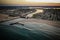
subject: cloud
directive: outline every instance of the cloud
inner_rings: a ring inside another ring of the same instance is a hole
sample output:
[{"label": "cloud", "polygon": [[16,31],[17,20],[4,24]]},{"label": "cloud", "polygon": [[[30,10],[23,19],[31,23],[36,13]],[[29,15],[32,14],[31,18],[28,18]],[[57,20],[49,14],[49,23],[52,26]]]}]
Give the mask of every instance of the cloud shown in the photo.
[{"label": "cloud", "polygon": [[25,0],[28,2],[49,2],[60,3],[60,0]]}]

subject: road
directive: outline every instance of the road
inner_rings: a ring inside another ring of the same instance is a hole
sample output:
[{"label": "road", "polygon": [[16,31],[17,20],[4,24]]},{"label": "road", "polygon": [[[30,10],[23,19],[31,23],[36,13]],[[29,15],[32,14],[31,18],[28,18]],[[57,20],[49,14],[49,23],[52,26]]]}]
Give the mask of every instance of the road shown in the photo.
[{"label": "road", "polygon": [[[32,23],[31,21],[28,21],[29,19],[22,19],[22,18],[19,18],[19,19],[14,19],[15,20],[7,21],[7,22],[3,22],[3,23],[1,23],[2,25],[0,26],[0,30],[3,31],[1,34],[3,33],[3,35],[5,34],[5,37],[6,35],[9,35],[7,36],[7,39],[9,40],[10,39],[10,40],[60,40],[60,28],[59,27],[55,27],[51,25],[45,24],[45,23],[39,23],[34,21]],[[11,23],[15,23],[18,22],[18,23],[21,23],[25,25],[21,25],[21,24],[14,24],[14,25],[10,25]],[[5,25],[3,26],[3,25]],[[8,39],[8,38],[10,38]],[[30,20],[31,20],[31,19]],[[3,29],[3,30],[2,30]]]}]

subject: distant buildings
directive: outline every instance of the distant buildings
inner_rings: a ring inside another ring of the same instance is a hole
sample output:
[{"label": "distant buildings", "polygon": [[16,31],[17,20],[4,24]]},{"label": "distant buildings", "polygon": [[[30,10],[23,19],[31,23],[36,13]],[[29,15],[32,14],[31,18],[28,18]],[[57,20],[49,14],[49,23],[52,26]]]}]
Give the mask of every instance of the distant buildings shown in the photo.
[{"label": "distant buildings", "polygon": [[[60,20],[60,9],[46,9],[40,10],[35,14],[34,12],[36,12],[36,9],[2,9],[1,11],[0,9],[0,14],[6,14],[10,16],[18,16],[22,18],[28,17],[26,16],[28,15],[29,17],[29,13],[30,14],[34,13],[33,18],[38,18],[50,20]],[[42,11],[44,10],[44,12]],[[42,8],[41,7],[41,9],[42,9]],[[40,11],[42,12],[39,12]],[[31,16],[32,16],[33,15],[31,15]]]},{"label": "distant buildings", "polygon": [[44,12],[39,14],[36,14],[32,17],[35,18],[39,18],[44,19],[47,20],[45,19],[50,20],[56,20],[54,21],[60,20],[60,9],[44,9]]}]

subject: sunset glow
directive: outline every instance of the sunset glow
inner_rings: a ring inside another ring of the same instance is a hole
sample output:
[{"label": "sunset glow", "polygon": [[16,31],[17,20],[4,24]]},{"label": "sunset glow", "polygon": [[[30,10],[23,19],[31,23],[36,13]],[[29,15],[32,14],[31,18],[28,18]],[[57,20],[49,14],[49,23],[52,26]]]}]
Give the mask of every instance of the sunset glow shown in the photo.
[{"label": "sunset glow", "polygon": [[39,6],[37,5],[43,6],[47,5],[47,6],[51,5],[49,6],[59,6],[60,4],[60,0],[0,0],[0,4],[9,5],[18,5],[31,6]]},{"label": "sunset glow", "polygon": [[26,2],[41,2],[41,0],[26,0]]}]

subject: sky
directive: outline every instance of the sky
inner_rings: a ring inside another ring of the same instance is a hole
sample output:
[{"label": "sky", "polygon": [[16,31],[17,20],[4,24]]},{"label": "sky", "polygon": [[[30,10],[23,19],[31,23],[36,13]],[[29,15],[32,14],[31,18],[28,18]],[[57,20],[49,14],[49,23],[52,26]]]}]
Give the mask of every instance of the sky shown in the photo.
[{"label": "sky", "polygon": [[27,6],[25,5],[30,6],[36,6],[41,5],[41,6],[45,5],[50,6],[48,5],[52,6],[56,5],[54,6],[59,6],[60,4],[60,0],[0,0],[0,4],[7,5],[22,5]]}]

